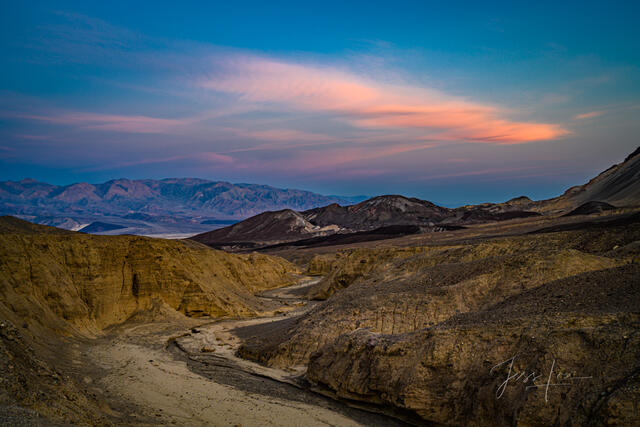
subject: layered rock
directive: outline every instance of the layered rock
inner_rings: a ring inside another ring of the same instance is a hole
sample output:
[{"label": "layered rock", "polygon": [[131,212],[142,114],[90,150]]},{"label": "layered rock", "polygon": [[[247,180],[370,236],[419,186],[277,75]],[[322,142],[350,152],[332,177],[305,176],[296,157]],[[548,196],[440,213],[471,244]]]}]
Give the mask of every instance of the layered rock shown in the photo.
[{"label": "layered rock", "polygon": [[102,337],[119,324],[158,322],[175,327],[186,327],[196,323],[191,317],[251,316],[270,308],[253,294],[262,290],[289,284],[294,280],[295,267],[283,259],[259,254],[232,255],[189,241],[173,241],[131,236],[92,236],[29,223],[12,217],[1,217],[0,222],[0,424],[37,425],[67,425],[75,422],[84,425],[110,425],[109,416],[115,413],[81,381],[67,375],[77,368],[73,349],[88,338]]},{"label": "layered rock", "polygon": [[[407,410],[427,421],[444,424],[564,424],[576,413],[575,424],[608,420],[627,425],[637,413],[639,358],[637,343],[640,300],[640,223],[633,221],[625,224],[487,240],[479,243],[407,248],[360,249],[316,257],[309,265],[309,272],[328,274],[309,295],[328,299],[301,317],[235,331],[245,342],[239,354],[272,366],[308,365],[307,378],[323,390],[339,397]],[[496,390],[506,377],[504,362],[516,354],[513,370],[548,374],[555,359],[556,373],[598,378],[588,383],[575,378],[569,391],[556,386],[548,402],[537,388],[514,381],[498,400]]]},{"label": "layered rock", "polygon": [[640,337],[638,326],[640,319],[640,266],[633,265],[589,273],[549,283],[510,298],[486,310],[455,316],[437,326],[406,334],[384,335],[361,329],[342,335],[312,355],[308,367],[307,378],[343,398],[394,406],[413,411],[426,421],[447,425],[585,425],[589,424],[630,425],[637,421],[640,392]]},{"label": "layered rock", "polygon": [[[94,236],[75,233],[41,233],[38,227],[29,232],[16,232],[17,227],[13,226],[14,231],[0,232],[0,310],[16,320],[21,319],[67,333],[96,333],[109,326],[120,323],[137,313],[162,307],[192,317],[208,316],[212,317],[250,315],[262,309],[261,302],[253,296],[253,292],[290,283],[295,267],[283,259],[256,254],[238,256],[214,250],[190,241],[173,241],[131,236]],[[14,225],[16,219],[2,221]]]}]

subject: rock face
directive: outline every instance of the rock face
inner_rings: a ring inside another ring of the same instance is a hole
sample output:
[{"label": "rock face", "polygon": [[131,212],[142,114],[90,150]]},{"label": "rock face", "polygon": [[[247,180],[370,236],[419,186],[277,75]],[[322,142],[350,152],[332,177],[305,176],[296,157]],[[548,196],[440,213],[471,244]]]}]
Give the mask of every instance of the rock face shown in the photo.
[{"label": "rock face", "polygon": [[87,384],[69,377],[68,354],[80,342],[92,337],[101,337],[115,326],[127,321],[136,323],[157,322],[186,326],[194,322],[187,317],[248,316],[265,309],[263,302],[254,296],[254,292],[290,283],[297,268],[282,259],[258,254],[238,256],[217,251],[191,241],[173,241],[131,236],[93,236],[30,223],[11,217],[0,217],[0,425],[111,425],[108,415],[112,413],[95,394],[87,390]]},{"label": "rock face", "polygon": [[[311,356],[307,376],[312,381],[331,390],[341,397],[389,405],[414,411],[426,421],[447,425],[630,425],[638,422],[637,400],[640,395],[640,339],[637,323],[640,319],[640,269],[637,264],[583,275],[550,283],[515,296],[483,311],[456,316],[434,327],[407,334],[383,335],[361,329],[340,336]],[[575,294],[578,287],[584,292]]]},{"label": "rock face", "polygon": [[117,179],[100,184],[79,183],[65,186],[57,186],[30,180],[0,182],[0,214],[19,215],[34,222],[63,227],[76,230],[89,223],[100,221],[132,229],[123,231],[127,233],[148,233],[156,231],[200,232],[211,229],[211,221],[226,221],[225,225],[263,212],[285,208],[303,210],[338,202],[347,205],[350,201],[335,196],[325,196],[306,191],[290,189],[278,189],[270,186],[249,184],[233,184],[225,182],[215,182],[199,179],[186,178],[184,179],[140,180]]},{"label": "rock face", "polygon": [[261,304],[253,295],[254,291],[283,285],[290,282],[295,268],[285,260],[258,254],[240,256],[212,250],[195,242],[162,240],[133,236],[95,236],[52,230],[48,233],[42,233],[39,226],[33,226],[18,220],[2,218],[0,229],[0,311],[11,320],[33,322],[36,326],[56,329],[62,333],[95,334],[108,326],[120,323],[137,314],[159,309],[192,317],[207,316],[211,317],[249,315],[261,310]]},{"label": "rock face", "polygon": [[361,231],[372,230],[380,227],[392,225],[426,225],[440,221],[450,213],[450,209],[438,206],[428,201],[396,195],[389,195],[376,197],[351,206],[332,205],[303,212],[306,219],[319,226],[329,226],[335,224],[344,229],[352,231]]},{"label": "rock face", "polygon": [[[301,317],[235,330],[244,341],[239,354],[272,366],[307,365],[307,378],[321,388],[340,397],[404,409],[429,422],[448,425],[532,425],[601,423],[604,419],[624,426],[636,420],[640,366],[638,327],[640,300],[640,221],[620,225],[518,236],[444,246],[347,250],[317,257],[309,264],[308,272],[327,275],[308,295],[325,300]],[[527,372],[511,380],[499,398],[500,385],[505,380],[510,359],[515,355],[511,373]],[[543,386],[552,368],[553,384],[570,383],[571,387],[554,385],[546,395]]]}]

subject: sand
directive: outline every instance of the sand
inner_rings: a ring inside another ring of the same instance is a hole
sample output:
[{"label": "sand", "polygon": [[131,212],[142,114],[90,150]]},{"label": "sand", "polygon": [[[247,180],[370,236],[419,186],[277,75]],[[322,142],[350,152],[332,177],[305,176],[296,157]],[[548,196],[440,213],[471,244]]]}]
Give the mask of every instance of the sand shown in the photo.
[{"label": "sand", "polygon": [[[268,298],[282,298],[291,300],[291,304],[283,307],[283,312],[261,318],[209,321],[195,327],[173,323],[161,323],[125,325],[112,332],[109,337],[91,341],[81,352],[97,370],[90,375],[91,386],[100,390],[112,405],[113,414],[125,424],[168,424],[198,426],[318,426],[397,425],[402,424],[381,415],[368,413],[329,399],[302,388],[295,380],[304,372],[273,369],[236,357],[234,352],[242,342],[230,332],[236,327],[277,320],[287,315],[304,311],[306,307],[294,304],[295,300],[287,291],[314,284],[316,280],[307,280],[301,284],[269,292]],[[204,345],[208,351],[200,351]]]}]

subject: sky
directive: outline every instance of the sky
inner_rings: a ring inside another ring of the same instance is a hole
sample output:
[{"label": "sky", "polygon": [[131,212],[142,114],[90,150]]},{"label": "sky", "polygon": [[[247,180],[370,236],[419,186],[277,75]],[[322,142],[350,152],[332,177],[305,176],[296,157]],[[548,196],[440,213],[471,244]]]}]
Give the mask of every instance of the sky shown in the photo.
[{"label": "sky", "polygon": [[404,194],[448,206],[504,201],[522,194],[539,200],[559,195],[569,186],[581,184],[631,153],[640,143],[640,3],[634,1],[420,2],[270,2],[0,1],[0,180],[31,178],[56,184],[144,178],[192,177],[305,189],[325,194],[356,195]]}]

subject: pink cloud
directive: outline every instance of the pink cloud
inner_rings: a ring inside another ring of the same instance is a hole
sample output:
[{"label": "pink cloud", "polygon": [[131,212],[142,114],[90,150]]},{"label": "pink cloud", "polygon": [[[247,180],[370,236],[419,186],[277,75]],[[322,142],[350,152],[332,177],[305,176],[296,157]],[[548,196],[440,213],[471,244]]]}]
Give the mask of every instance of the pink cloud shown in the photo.
[{"label": "pink cloud", "polygon": [[160,157],[143,158],[131,161],[114,163],[97,167],[84,169],[83,171],[94,171],[105,170],[150,164],[168,163],[186,160],[194,160],[201,163],[230,164],[234,162],[234,159],[230,156],[213,152],[202,152],[194,154]]},{"label": "pink cloud", "polygon": [[277,141],[287,142],[288,141],[306,141],[311,142],[336,141],[337,138],[322,134],[307,132],[291,129],[271,129],[256,131],[243,131],[239,129],[230,129],[234,134],[241,137],[258,140]]},{"label": "pink cloud", "polygon": [[388,128],[403,129],[419,129],[442,140],[460,140],[489,143],[520,143],[558,138],[569,133],[558,124],[518,122],[506,119],[507,111],[449,96],[443,93],[426,88],[376,83],[337,69],[288,63],[255,57],[241,56],[220,64],[225,71],[213,74],[200,81],[201,86],[215,91],[235,94],[245,101],[282,105],[289,108],[338,114],[356,127],[370,129]]},{"label": "pink cloud", "polygon": [[[311,172],[328,172],[337,173],[341,176],[346,175],[347,169],[335,170],[347,164],[376,159],[389,157],[398,154],[422,150],[434,147],[437,144],[418,143],[416,144],[396,144],[384,146],[372,147],[365,144],[360,144],[355,146],[326,148],[321,150],[312,150],[296,152],[291,160],[287,160],[287,170],[306,173]],[[254,162],[242,165],[241,167],[249,169],[257,169],[265,171],[282,169],[282,163],[279,160],[275,161],[266,161]]]},{"label": "pink cloud", "polygon": [[591,111],[593,112],[582,113],[584,114],[579,114],[575,116],[574,117],[575,120],[581,120],[593,118],[600,116],[606,113],[604,112],[606,111]]},{"label": "pink cloud", "polygon": [[171,119],[157,118],[137,115],[133,116],[76,112],[63,113],[48,115],[34,115],[28,114],[15,116],[20,118],[47,122],[51,123],[76,126],[85,129],[111,131],[130,133],[167,133],[179,127],[192,123],[194,119]]},{"label": "pink cloud", "polygon": [[199,82],[201,86],[221,92],[234,93],[249,101],[260,102],[288,102],[311,109],[340,109],[358,103],[373,101],[379,95],[377,89],[364,84],[348,74],[327,68],[315,68],[252,57],[242,56],[227,60],[224,64],[228,69],[227,73],[212,76]]}]

